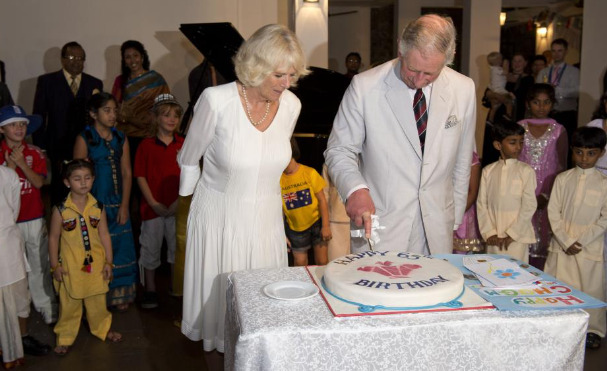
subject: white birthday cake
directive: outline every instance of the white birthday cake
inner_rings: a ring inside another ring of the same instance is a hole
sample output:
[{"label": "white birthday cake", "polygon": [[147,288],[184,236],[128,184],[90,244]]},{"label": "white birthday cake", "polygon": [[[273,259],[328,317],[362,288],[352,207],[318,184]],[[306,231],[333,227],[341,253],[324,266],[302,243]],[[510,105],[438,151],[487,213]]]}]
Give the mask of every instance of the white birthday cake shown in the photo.
[{"label": "white birthday cake", "polygon": [[361,311],[372,311],[379,307],[390,309],[400,309],[442,306],[452,306],[456,307],[462,305],[456,300],[462,295],[464,287],[464,278],[460,270],[448,262],[440,259],[434,259],[423,255],[393,251],[368,251],[361,253],[348,255],[331,261],[326,267],[323,278],[324,288],[332,295],[340,300],[364,307]]}]

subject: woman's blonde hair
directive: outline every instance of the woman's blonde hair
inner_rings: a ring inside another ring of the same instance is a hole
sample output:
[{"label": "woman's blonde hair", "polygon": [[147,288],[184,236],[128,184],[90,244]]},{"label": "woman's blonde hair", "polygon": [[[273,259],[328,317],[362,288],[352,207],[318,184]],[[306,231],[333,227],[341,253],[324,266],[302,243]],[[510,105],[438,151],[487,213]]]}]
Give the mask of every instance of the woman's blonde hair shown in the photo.
[{"label": "woman's blonde hair", "polygon": [[246,41],[242,44],[234,58],[235,72],[240,82],[246,86],[256,87],[260,85],[267,76],[279,68],[289,68],[291,67],[295,69],[295,76],[291,81],[291,86],[295,86],[298,79],[303,76],[307,75],[310,71],[306,69],[305,58],[300,44],[295,34],[284,26],[276,24],[270,24],[260,28]]}]

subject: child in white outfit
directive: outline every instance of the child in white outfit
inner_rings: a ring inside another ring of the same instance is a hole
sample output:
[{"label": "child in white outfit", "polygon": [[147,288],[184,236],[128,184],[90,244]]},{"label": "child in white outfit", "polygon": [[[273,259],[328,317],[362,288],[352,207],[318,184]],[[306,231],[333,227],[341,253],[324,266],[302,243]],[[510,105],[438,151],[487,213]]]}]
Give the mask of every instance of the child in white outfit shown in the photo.
[{"label": "child in white outfit", "polygon": [[490,76],[489,89],[493,94],[488,97],[491,103],[492,107],[496,107],[502,104],[504,104],[506,108],[506,114],[510,117],[512,117],[512,111],[514,106],[514,102],[515,97],[513,93],[507,91],[506,88],[507,79],[506,74],[509,68],[509,64],[507,60],[504,60],[500,52],[492,52],[487,55],[487,60],[490,67]]},{"label": "child in white outfit", "polygon": [[477,203],[477,213],[480,232],[487,244],[487,252],[491,254],[505,253],[524,262],[528,262],[528,244],[537,241],[531,220],[537,206],[535,194],[536,182],[534,170],[528,165],[517,160],[522,148],[524,130],[521,126],[511,121],[503,119],[494,125],[493,132],[493,145],[500,153],[500,159],[484,168],[482,173]]},{"label": "child in white outfit", "polygon": [[[605,300],[603,283],[605,273],[603,264],[604,234],[607,227],[607,177],[594,167],[597,161],[604,154],[607,138],[602,128],[583,127],[577,129],[572,136],[572,160],[576,167],[557,175],[552,190],[548,206],[548,215],[553,233],[545,268],[545,272],[570,285],[600,300]],[[606,336],[607,324],[604,308],[586,310],[590,315],[587,333],[586,347],[593,349],[600,347],[602,337]]]}]

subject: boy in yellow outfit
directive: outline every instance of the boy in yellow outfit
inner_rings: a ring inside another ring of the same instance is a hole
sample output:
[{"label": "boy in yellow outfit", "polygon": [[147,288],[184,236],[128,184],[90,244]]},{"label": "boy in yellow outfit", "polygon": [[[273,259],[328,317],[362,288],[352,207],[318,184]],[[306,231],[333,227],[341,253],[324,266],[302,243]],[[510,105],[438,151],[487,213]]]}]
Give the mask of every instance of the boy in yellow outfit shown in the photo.
[{"label": "boy in yellow outfit", "polygon": [[[103,340],[107,339],[113,342],[121,341],[121,334],[110,330],[112,317],[106,306],[106,295],[112,274],[112,247],[104,208],[90,193],[94,178],[94,169],[92,164],[84,160],[74,160],[66,165],[64,183],[71,191],[59,206],[53,207],[49,240],[49,256],[55,285],[60,301],[59,319],[54,329],[57,336],[56,354],[65,355],[75,340],[80,326],[83,303],[86,308],[87,320],[92,334]],[[59,241],[61,248],[59,252]]]},{"label": "boy in yellow outfit", "polygon": [[[545,272],[570,285],[600,300],[605,300],[604,278],[605,272],[603,262],[604,236],[607,225],[607,177],[594,167],[597,161],[604,154],[607,137],[603,129],[594,127],[581,127],[572,134],[572,160],[576,167],[560,174],[556,177],[548,205],[548,215],[553,232],[553,236],[549,248],[549,252],[545,268]],[[586,344],[587,348],[595,349],[600,347],[601,337],[605,337],[607,324],[604,308],[586,310],[590,315]]]}]

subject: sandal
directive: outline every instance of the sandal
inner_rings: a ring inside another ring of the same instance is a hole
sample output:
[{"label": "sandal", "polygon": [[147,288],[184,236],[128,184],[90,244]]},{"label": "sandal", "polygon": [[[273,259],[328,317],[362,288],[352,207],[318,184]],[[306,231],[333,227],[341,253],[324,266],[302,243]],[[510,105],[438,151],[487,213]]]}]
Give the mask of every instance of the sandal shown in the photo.
[{"label": "sandal", "polygon": [[122,335],[119,333],[115,331],[109,330],[106,336],[106,340],[113,343],[117,343],[122,341]]},{"label": "sandal", "polygon": [[586,348],[589,349],[596,349],[600,348],[601,344],[601,337],[598,335],[594,333],[588,333],[586,339]]},{"label": "sandal", "polygon": [[69,351],[70,346],[59,346],[59,345],[55,347],[54,352],[56,355],[61,356],[65,356]]},{"label": "sandal", "polygon": [[25,364],[25,362],[24,358],[20,358],[18,359],[13,361],[7,362],[3,362],[4,368],[8,370]]}]

